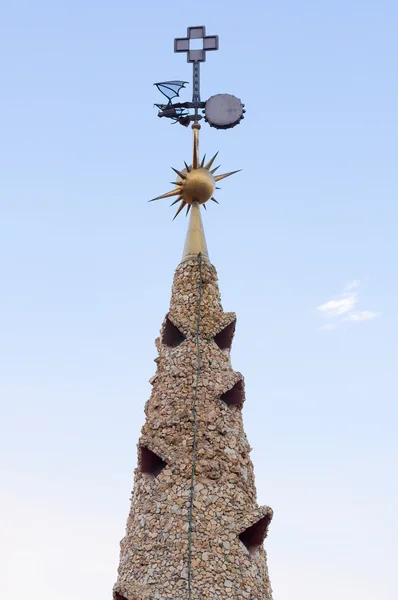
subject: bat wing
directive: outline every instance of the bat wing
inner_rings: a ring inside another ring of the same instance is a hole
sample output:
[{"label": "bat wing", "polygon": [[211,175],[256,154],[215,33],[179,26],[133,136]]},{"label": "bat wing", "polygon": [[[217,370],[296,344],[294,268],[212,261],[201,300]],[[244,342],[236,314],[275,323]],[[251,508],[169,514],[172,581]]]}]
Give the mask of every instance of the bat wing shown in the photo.
[{"label": "bat wing", "polygon": [[185,87],[188,82],[177,80],[172,81],[160,82],[154,84],[161,93],[167,98],[170,104],[172,99],[179,96],[181,89],[185,88]]}]

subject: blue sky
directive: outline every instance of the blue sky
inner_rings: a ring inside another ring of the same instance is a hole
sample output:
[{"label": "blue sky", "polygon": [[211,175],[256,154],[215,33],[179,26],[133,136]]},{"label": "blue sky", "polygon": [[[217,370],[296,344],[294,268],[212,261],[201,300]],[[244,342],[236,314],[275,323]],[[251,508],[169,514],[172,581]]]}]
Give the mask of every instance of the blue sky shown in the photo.
[{"label": "blue sky", "polygon": [[150,204],[145,201],[169,189],[171,166],[180,167],[191,155],[190,131],[157,118],[153,104],[159,100],[153,81],[192,78],[184,56],[173,54],[173,38],[184,36],[188,25],[207,25],[207,33],[220,35],[220,51],[210,54],[202,70],[202,98],[225,92],[240,96],[248,109],[243,124],[228,132],[202,127],[201,150],[209,154],[219,150],[222,170],[244,169],[223,184],[217,200],[203,216],[211,259],[218,269],[224,309],[237,312],[238,322],[232,357],[233,367],[245,374],[247,397],[243,420],[253,451],[259,503],[272,505],[275,515],[266,544],[275,600],[397,599],[397,518],[397,341],[398,333],[397,205],[398,5],[393,1],[346,0],[225,3],[135,2],[13,0],[0,8],[1,93],[0,98],[0,331],[1,565],[0,595],[45,600],[109,600],[128,509],[137,442],[155,368],[155,340],[168,305],[173,274],[181,256],[187,222],[182,216],[173,223],[168,201]]}]

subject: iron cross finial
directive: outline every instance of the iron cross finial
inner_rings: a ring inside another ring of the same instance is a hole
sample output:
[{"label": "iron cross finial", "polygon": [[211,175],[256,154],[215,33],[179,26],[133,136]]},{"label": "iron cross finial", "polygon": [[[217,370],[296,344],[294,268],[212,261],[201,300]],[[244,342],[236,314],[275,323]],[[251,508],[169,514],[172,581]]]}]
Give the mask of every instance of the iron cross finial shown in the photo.
[{"label": "iron cross finial", "polygon": [[[187,127],[192,123],[198,124],[203,117],[209,125],[218,129],[228,129],[234,127],[242,120],[244,112],[244,106],[239,99],[229,94],[216,94],[203,103],[201,99],[200,88],[200,64],[206,61],[206,55],[207,51],[219,50],[219,37],[215,35],[206,35],[206,26],[193,26],[187,28],[187,38],[174,38],[174,52],[187,54],[187,62],[192,64],[193,70],[192,102],[172,102],[173,98],[179,97],[180,90],[185,88],[186,81],[175,80],[155,83],[161,93],[165,95],[169,101],[167,104],[155,104],[159,110],[158,116],[172,119],[174,123],[179,123]],[[199,109],[203,109],[200,115]]]},{"label": "iron cross finial", "polygon": [[187,38],[175,38],[174,43],[174,49],[176,53],[187,52],[187,62],[193,63],[193,93],[192,100],[195,104],[200,102],[200,63],[206,61],[206,51],[218,50],[219,44],[219,40],[218,36],[206,36],[206,30],[205,26],[187,27]]},{"label": "iron cross finial", "polygon": [[[175,38],[174,43],[174,48],[175,52],[187,52],[187,62],[204,62],[206,59],[206,51],[218,50],[219,46],[219,36],[206,36],[206,30],[205,26],[187,27],[187,38]],[[202,40],[201,47],[193,47],[198,44],[192,43],[192,40]]]},{"label": "iron cross finial", "polygon": [[[178,176],[174,189],[159,196],[150,201],[173,197],[177,197],[171,205],[180,202],[175,217],[186,207],[187,215],[192,207],[190,232],[188,238],[184,257],[191,257],[195,247],[195,255],[199,253],[208,256],[203,234],[198,246],[197,242],[198,231],[202,231],[199,209],[199,205],[203,204],[205,209],[208,199],[218,203],[213,195],[217,182],[238,172],[234,171],[227,173],[214,175],[220,166],[212,168],[218,152],[207,163],[205,157],[199,160],[199,131],[201,127],[199,121],[204,118],[210,125],[219,129],[228,129],[238,124],[243,117],[244,106],[238,98],[229,94],[218,94],[209,98],[205,103],[200,100],[200,63],[206,61],[206,52],[210,50],[217,50],[219,46],[218,36],[206,36],[206,31],[204,26],[188,27],[186,38],[174,38],[174,50],[178,53],[187,52],[187,62],[193,64],[193,93],[192,102],[173,103],[172,99],[179,96],[179,91],[185,87],[186,81],[176,80],[165,82],[159,82],[155,84],[159,90],[169,101],[167,105],[161,104],[156,105],[159,109],[158,117],[168,117],[185,126],[191,125],[193,133],[193,151],[191,164],[185,163],[185,169],[181,170],[173,169]],[[204,117],[199,114],[199,109],[203,109]],[[189,113],[193,109],[195,113]]]}]

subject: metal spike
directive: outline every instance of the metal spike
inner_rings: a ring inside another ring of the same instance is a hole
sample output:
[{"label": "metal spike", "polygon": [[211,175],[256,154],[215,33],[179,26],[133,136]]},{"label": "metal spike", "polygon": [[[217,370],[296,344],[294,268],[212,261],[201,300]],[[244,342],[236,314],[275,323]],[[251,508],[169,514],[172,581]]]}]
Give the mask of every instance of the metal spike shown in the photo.
[{"label": "metal spike", "polygon": [[175,200],[174,200],[170,206],[170,207],[174,205],[182,199],[182,196],[180,196]]},{"label": "metal spike", "polygon": [[191,171],[191,167],[187,165],[187,164],[184,160],[184,164],[188,173]]},{"label": "metal spike", "polygon": [[216,203],[219,204],[219,202],[213,197],[212,196],[211,200]]},{"label": "metal spike", "polygon": [[189,204],[187,205],[186,216],[187,216],[191,208],[191,205]]},{"label": "metal spike", "polygon": [[173,219],[174,221],[175,219],[184,207],[186,203],[185,203],[183,199],[181,203],[181,204],[178,209]]},{"label": "metal spike", "polygon": [[217,152],[210,161],[206,164],[205,168],[209,170],[210,170],[210,169],[216,158],[219,152]]},{"label": "metal spike", "polygon": [[171,167],[174,172],[182,179],[186,179],[187,175],[184,173],[172,167]]},{"label": "metal spike", "polygon": [[216,185],[215,189],[217,190],[222,189],[221,187],[217,187]]},{"label": "metal spike", "polygon": [[203,168],[205,163],[206,155],[205,153],[204,155],[201,162],[200,167]]},{"label": "metal spike", "polygon": [[207,209],[206,204],[203,204],[204,209],[207,211]]},{"label": "metal spike", "polygon": [[148,201],[149,202],[153,202],[153,201],[165,198],[171,197],[176,195],[180,195],[181,191],[182,190],[173,190],[169,192],[159,196],[155,198]]},{"label": "metal spike", "polygon": [[218,166],[210,171],[211,174],[213,174],[219,169],[221,165],[218,165]]},{"label": "metal spike", "polygon": [[241,171],[241,169],[238,170],[224,174],[216,176],[214,178],[216,182],[221,180],[232,175]]}]

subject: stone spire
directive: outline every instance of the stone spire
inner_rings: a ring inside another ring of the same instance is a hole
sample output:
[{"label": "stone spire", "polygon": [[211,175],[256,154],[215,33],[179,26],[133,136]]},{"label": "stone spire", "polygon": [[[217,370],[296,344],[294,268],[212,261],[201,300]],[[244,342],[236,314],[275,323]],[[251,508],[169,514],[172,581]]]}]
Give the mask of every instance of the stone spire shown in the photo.
[{"label": "stone spire", "polygon": [[272,515],[271,508],[257,505],[252,462],[250,458],[250,447],[243,429],[242,408],[245,398],[243,376],[231,367],[230,353],[236,322],[235,313],[225,313],[221,305],[216,270],[205,257],[206,246],[197,203],[193,203],[191,217],[183,259],[175,273],[169,311],[164,320],[156,345],[158,352],[156,373],[151,380],[152,393],[145,407],[146,420],[138,444],[138,461],[125,537],[122,541],[117,583],[114,588],[113,600],[242,600],[272,600],[272,595],[263,543]]},{"label": "stone spire", "polygon": [[[169,311],[164,320],[156,345],[158,352],[156,373],[151,380],[152,393],[145,407],[146,420],[138,444],[138,461],[125,537],[122,541],[118,577],[113,594],[114,600],[273,600],[263,545],[272,516],[272,509],[257,504],[250,448],[243,428],[242,411],[245,396],[243,376],[232,369],[230,355],[236,320],[235,314],[224,312],[221,303],[216,270],[209,260],[199,206],[215,200],[216,183],[232,175],[238,171],[216,174],[220,166],[213,167],[217,154],[207,161],[199,158],[200,108],[205,109],[205,120],[217,129],[228,129],[238,124],[243,117],[243,106],[239,99],[227,94],[213,96],[205,103],[200,100],[199,65],[205,60],[207,51],[218,49],[218,36],[206,36],[205,27],[188,27],[187,38],[175,39],[175,52],[188,52],[188,61],[193,63],[193,103],[173,104],[170,100],[178,95],[186,82],[172,81],[155,84],[170,101],[167,105],[158,105],[160,117],[169,117],[185,126],[192,122],[193,141],[192,162],[180,170],[173,169],[177,176],[173,189],[153,199],[174,198],[173,204],[179,203],[175,217],[184,209],[191,213],[182,261],[175,272]],[[203,39],[203,51],[191,49],[190,40]]]}]

